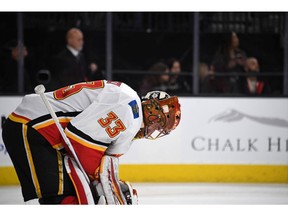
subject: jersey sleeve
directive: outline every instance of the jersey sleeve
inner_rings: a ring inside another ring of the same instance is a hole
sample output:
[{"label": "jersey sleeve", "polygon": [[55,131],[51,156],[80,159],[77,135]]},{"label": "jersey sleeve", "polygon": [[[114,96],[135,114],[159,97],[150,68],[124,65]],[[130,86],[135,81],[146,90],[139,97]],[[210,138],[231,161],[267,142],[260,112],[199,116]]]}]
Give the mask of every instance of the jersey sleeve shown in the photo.
[{"label": "jersey sleeve", "polygon": [[135,136],[135,134],[128,131],[126,131],[113,143],[111,143],[106,150],[106,154],[110,155],[119,156],[124,154],[130,149],[132,142],[132,141]]}]

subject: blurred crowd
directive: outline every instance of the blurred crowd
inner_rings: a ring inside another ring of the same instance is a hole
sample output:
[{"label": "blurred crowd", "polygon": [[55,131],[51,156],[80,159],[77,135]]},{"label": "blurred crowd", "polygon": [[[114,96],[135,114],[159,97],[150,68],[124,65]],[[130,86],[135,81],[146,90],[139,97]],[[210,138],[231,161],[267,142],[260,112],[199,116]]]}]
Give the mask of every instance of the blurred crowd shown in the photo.
[{"label": "blurred crowd", "polygon": [[247,56],[246,52],[240,48],[240,41],[237,34],[235,32],[231,32],[226,34],[223,38],[222,42],[216,52],[212,60],[211,64],[203,63],[199,63],[200,92],[205,93],[238,94],[247,95],[262,95],[271,93],[271,89],[269,83],[259,75],[260,73],[260,66],[258,60],[255,56]]},{"label": "blurred crowd", "polygon": [[[24,65],[24,89],[25,93],[32,92],[34,87],[38,84],[45,84],[47,90],[52,90],[78,82],[89,81],[106,78],[96,61],[88,61],[83,51],[84,39],[83,32],[77,28],[70,28],[66,34],[66,44],[61,51],[47,60],[47,67],[38,71],[34,65],[28,48],[24,45],[20,46],[15,39],[6,43],[1,53],[0,72],[0,94],[9,94],[17,93],[18,81],[18,59],[22,58]],[[219,94],[264,95],[271,94],[271,88],[268,81],[259,76],[261,69],[257,57],[247,55],[246,51],[240,48],[240,41],[236,32],[231,32],[226,34],[223,39],[210,62],[199,62],[198,72],[199,82],[199,94]],[[135,90],[138,91],[139,95],[143,95],[147,92],[153,90],[160,90],[177,95],[192,95],[192,69],[188,75],[182,71],[180,58],[174,56],[156,62],[147,69],[147,74],[139,80]]]},{"label": "blurred crowd", "polygon": [[9,41],[4,46],[0,64],[0,93],[17,93],[18,83],[17,76],[18,78],[18,62],[19,58],[22,58],[24,67],[23,66],[24,82],[24,92],[27,93],[32,92],[35,86],[39,84],[45,84],[46,90],[52,90],[56,89],[79,82],[90,81],[104,78],[102,71],[98,70],[98,66],[96,62],[87,60],[83,51],[84,41],[84,36],[82,31],[77,28],[72,28],[67,31],[65,40],[66,44],[60,51],[46,60],[45,68],[37,70],[36,63],[31,60],[32,58],[28,48],[24,45],[20,46],[16,39]]}]

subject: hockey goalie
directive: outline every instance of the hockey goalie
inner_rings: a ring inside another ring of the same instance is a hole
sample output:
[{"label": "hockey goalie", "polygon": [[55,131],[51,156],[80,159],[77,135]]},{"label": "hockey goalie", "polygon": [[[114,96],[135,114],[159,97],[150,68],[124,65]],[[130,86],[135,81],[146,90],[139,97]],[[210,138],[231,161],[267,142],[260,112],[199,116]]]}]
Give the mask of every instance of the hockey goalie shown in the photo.
[{"label": "hockey goalie", "polygon": [[[134,90],[124,83],[104,80],[99,80],[91,82],[78,83],[49,92],[42,93],[47,100],[45,104],[38,94],[25,95],[17,108],[10,114],[3,127],[2,134],[3,140],[16,171],[21,186],[24,202],[37,199],[40,204],[100,204],[129,205],[138,203],[137,193],[130,183],[119,178],[119,157],[127,152],[135,139],[157,139],[170,133],[179,125],[181,114],[180,106],[177,96],[171,96],[164,92],[154,91],[141,98]],[[47,103],[51,106],[51,110],[47,109]]]}]

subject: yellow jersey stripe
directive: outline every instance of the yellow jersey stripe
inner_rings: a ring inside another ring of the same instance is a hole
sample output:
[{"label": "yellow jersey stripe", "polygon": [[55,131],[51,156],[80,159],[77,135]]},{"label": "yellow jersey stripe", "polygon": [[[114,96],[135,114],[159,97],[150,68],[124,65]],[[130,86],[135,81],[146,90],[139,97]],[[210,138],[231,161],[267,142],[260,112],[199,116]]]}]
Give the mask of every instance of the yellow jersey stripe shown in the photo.
[{"label": "yellow jersey stripe", "polygon": [[[49,119],[49,120],[44,121],[40,123],[34,125],[33,128],[37,130],[41,129],[42,128],[47,127],[56,123],[54,121],[53,119]],[[62,123],[69,123],[71,119],[72,118],[68,118],[67,117],[63,118],[58,118],[59,122]]]},{"label": "yellow jersey stripe", "polygon": [[29,119],[22,116],[17,115],[13,113],[9,115],[8,118],[13,121],[19,123],[25,124],[29,122],[30,121]]},{"label": "yellow jersey stripe", "polygon": [[72,173],[68,173],[69,176],[74,186],[75,191],[77,196],[77,201],[78,199],[79,204],[82,204],[80,199],[79,192],[77,189],[77,187],[75,183],[71,174]]},{"label": "yellow jersey stripe", "polygon": [[86,147],[97,150],[103,152],[108,148],[106,146],[104,147],[87,141],[78,136],[67,129],[66,128],[65,133],[69,138]]},{"label": "yellow jersey stripe", "polygon": [[34,186],[36,190],[36,195],[37,193],[38,198],[40,198],[42,197],[41,190],[37,175],[36,173],[34,164],[31,152],[29,143],[27,137],[27,125],[23,124],[22,130],[23,134],[24,145],[26,153],[30,168],[32,180],[33,180]]},{"label": "yellow jersey stripe", "polygon": [[63,165],[61,153],[58,150],[57,153],[58,165],[59,179],[58,194],[58,195],[62,195],[63,193],[64,184]]}]

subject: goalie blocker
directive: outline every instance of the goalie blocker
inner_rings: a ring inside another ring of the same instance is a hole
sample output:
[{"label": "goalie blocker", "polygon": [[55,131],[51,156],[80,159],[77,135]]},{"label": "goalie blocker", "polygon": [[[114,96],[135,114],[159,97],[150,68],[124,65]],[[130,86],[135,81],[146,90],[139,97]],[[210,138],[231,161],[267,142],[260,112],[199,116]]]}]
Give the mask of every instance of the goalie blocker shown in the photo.
[{"label": "goalie blocker", "polygon": [[133,205],[138,204],[138,197],[137,192],[128,181],[119,180],[119,158],[112,156],[106,155],[102,158],[100,167],[99,167],[97,179],[92,182],[97,192],[99,197],[104,196],[107,204],[124,205]]}]

